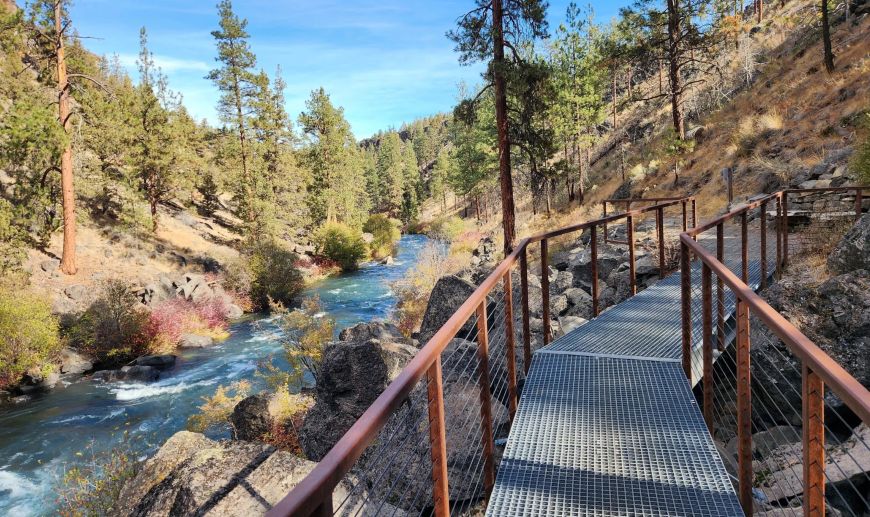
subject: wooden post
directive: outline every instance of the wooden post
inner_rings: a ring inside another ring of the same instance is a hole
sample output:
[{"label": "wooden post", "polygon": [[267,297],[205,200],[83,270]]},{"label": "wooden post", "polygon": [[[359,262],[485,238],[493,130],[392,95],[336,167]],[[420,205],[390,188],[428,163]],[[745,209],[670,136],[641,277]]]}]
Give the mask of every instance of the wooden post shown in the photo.
[{"label": "wooden post", "polygon": [[636,273],[635,254],[635,248],[634,229],[633,218],[630,214],[627,218],[627,238],[629,250],[629,260],[630,282],[630,291],[632,296],[637,293]]},{"label": "wooden post", "polygon": [[548,242],[546,238],[541,240],[540,244],[541,256],[541,284],[542,290],[543,316],[543,343],[545,347],[550,343],[550,312],[548,262]]},{"label": "wooden post", "polygon": [[692,323],[691,318],[691,272],[689,258],[689,251],[688,247],[685,243],[681,242],[681,291],[682,313],[682,365],[687,378],[691,381],[691,327]]},{"label": "wooden post", "polygon": [[767,203],[765,200],[761,205],[760,234],[760,242],[761,250],[760,248],[761,274],[761,287],[766,289],[767,285],[768,268],[767,259],[767,227],[766,223],[767,215],[766,211]]},{"label": "wooden post", "polygon": [[524,247],[520,256],[520,272],[521,286],[522,308],[523,343],[524,349],[524,372],[527,374],[529,370],[531,361],[531,346],[529,305],[528,274],[527,247]]},{"label": "wooden post", "polygon": [[[724,334],[725,318],[725,297],[723,280],[717,274],[717,348],[720,352],[725,350],[725,338]],[[724,263],[724,225],[721,221],[716,228],[716,258],[720,263]]]},{"label": "wooden post", "polygon": [[748,515],[752,514],[752,476],[751,419],[751,378],[750,355],[749,322],[749,313],[747,305],[742,301],[737,299],[737,346],[736,351],[737,373],[737,414],[738,456],[738,496],[744,511]]},{"label": "wooden post", "polygon": [[477,309],[478,349],[478,359],[480,398],[481,432],[482,448],[484,456],[484,488],[487,499],[491,492],[495,479],[493,429],[492,425],[491,398],[488,359],[488,336],[486,301],[485,297]]},{"label": "wooden post", "polygon": [[824,385],[822,379],[804,363],[802,369],[802,394],[803,482],[804,489],[803,506],[804,515],[825,517],[825,438],[824,415]]},{"label": "wooden post", "polygon": [[656,224],[659,258],[660,279],[663,279],[666,273],[664,243],[664,219],[663,208],[659,207],[656,211]]},{"label": "wooden post", "polygon": [[513,300],[511,272],[509,268],[504,277],[505,305],[506,358],[509,404],[509,414],[512,421],[517,408],[517,396],[516,361],[514,335]]},{"label": "wooden post", "polygon": [[703,413],[709,432],[713,435],[713,359],[712,336],[712,284],[710,268],[705,261],[702,265],[702,312],[703,329],[702,333],[703,341],[702,347],[703,359]]},{"label": "wooden post", "polygon": [[745,211],[741,213],[741,257],[742,269],[741,273],[743,282],[747,284],[749,283],[748,263],[749,258],[748,251],[748,235],[747,212]]},{"label": "wooden post", "polygon": [[[599,314],[599,291],[598,278],[597,255],[597,227],[593,225],[590,229],[591,233],[590,239],[591,253],[590,261],[591,267],[591,273],[593,314],[596,318]],[[606,225],[605,228],[605,238],[606,236]]]},{"label": "wooden post", "polygon": [[[430,447],[432,466],[432,489],[434,509],[434,515],[440,517],[449,517],[449,497],[446,440],[445,413],[443,395],[441,360],[440,355],[427,371],[427,386]],[[329,515],[333,515],[330,510]]]}]

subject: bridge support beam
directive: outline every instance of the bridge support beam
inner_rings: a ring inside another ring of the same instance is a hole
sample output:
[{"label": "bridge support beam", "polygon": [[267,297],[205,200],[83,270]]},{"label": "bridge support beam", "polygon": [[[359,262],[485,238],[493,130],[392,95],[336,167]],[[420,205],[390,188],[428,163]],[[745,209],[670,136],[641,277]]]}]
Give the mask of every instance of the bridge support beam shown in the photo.
[{"label": "bridge support beam", "polygon": [[802,412],[803,424],[802,428],[803,440],[803,479],[804,487],[803,508],[805,516],[824,517],[825,512],[825,444],[824,407],[824,384],[822,379],[805,364],[802,368]]}]

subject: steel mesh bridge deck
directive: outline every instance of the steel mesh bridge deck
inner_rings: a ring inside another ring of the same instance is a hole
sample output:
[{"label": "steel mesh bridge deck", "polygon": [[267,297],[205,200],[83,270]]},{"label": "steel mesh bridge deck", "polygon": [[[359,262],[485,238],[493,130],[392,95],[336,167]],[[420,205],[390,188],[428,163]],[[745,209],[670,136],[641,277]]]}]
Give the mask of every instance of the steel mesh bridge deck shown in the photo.
[{"label": "steel mesh bridge deck", "polygon": [[[675,273],[535,353],[487,508],[486,516],[677,516],[730,516],[744,515],[681,366],[681,302],[680,275]],[[700,343],[700,265],[692,265],[693,306],[693,342]],[[749,263],[750,285],[757,289],[762,274],[759,261]],[[726,294],[726,317],[734,312],[733,296]]]}]

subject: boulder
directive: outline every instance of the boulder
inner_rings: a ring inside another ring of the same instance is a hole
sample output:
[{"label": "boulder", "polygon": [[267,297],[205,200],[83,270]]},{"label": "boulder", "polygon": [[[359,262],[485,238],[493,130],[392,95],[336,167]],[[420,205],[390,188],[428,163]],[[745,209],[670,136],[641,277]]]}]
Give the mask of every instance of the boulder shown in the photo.
[{"label": "boulder", "polygon": [[569,307],[568,300],[565,295],[552,295],[550,298],[550,313],[552,317],[554,317],[563,314]]},{"label": "boulder", "polygon": [[357,324],[351,327],[343,329],[339,334],[339,341],[343,341],[347,342],[354,341],[365,341],[375,339],[384,342],[391,342],[408,343],[407,339],[395,325],[391,323],[379,321],[371,321]]},{"label": "boulder", "polygon": [[77,284],[68,287],[64,289],[64,294],[70,299],[74,301],[81,301],[87,296],[88,292],[88,288],[83,285]]},{"label": "boulder", "polygon": [[228,319],[232,320],[240,318],[244,315],[244,311],[237,305],[231,302],[227,307],[225,315]]},{"label": "boulder", "polygon": [[184,348],[206,348],[211,346],[214,344],[214,340],[211,336],[207,336],[195,334],[186,333],[181,335],[179,347]]},{"label": "boulder", "polygon": [[563,293],[567,290],[573,287],[574,279],[574,274],[570,271],[558,271],[551,285],[551,292],[558,293]]},{"label": "boulder", "polygon": [[123,376],[123,380],[143,382],[149,382],[157,380],[159,377],[159,372],[157,368],[149,366],[132,365],[134,366],[125,366],[120,369]]},{"label": "boulder", "polygon": [[565,315],[558,318],[558,321],[561,334],[562,335],[566,334],[587,323],[588,321],[587,319],[579,316]]},{"label": "boulder", "polygon": [[142,366],[135,365],[131,366],[125,366],[118,370],[101,370],[94,373],[91,377],[91,380],[105,382],[124,381],[147,382],[156,381],[159,377],[159,372],[156,368],[149,366]]},{"label": "boulder", "polygon": [[52,314],[63,316],[70,315],[78,312],[78,307],[76,303],[64,296],[65,297],[59,297],[54,300],[52,304]]},{"label": "boulder", "polygon": [[[854,494],[856,487],[864,486],[870,469],[870,449],[866,444],[870,443],[870,428],[863,424],[854,431],[852,436],[840,444],[828,444],[825,457],[826,493],[831,495],[827,500],[835,509],[844,511],[849,515],[859,515],[863,510],[861,502],[847,500],[849,494]],[[768,474],[759,488],[768,501],[785,501],[803,494],[801,444],[799,442],[778,447],[753,468],[767,469]],[[851,507],[857,502],[859,507]]]},{"label": "boulder", "polygon": [[[146,461],[141,471],[123,487],[119,498],[120,504],[118,515],[161,517],[175,515],[206,515],[239,516],[262,515],[280,500],[314,468],[315,464],[286,452],[277,450],[270,446],[242,441],[214,442],[199,434],[182,431],[172,436],[153,457]],[[334,504],[338,507],[349,494],[343,483],[333,493]]]},{"label": "boulder", "polygon": [[53,273],[59,268],[60,262],[58,259],[48,259],[40,262],[39,266],[42,271],[49,273]]},{"label": "boulder", "polygon": [[[453,314],[471,295],[477,287],[467,280],[452,275],[440,278],[436,283],[431,293],[421,324],[419,342],[424,344],[441,328]],[[457,334],[464,335],[472,330],[473,322],[472,317]]]},{"label": "boulder", "polygon": [[401,343],[387,343],[372,339],[358,341],[340,341],[329,345],[325,348],[315,390],[315,405],[307,414],[299,433],[300,443],[307,457],[318,462],[371,404],[409,361],[417,351],[414,347]]},{"label": "boulder", "polygon": [[70,348],[66,347],[60,351],[60,372],[64,374],[81,374],[93,369],[93,363],[89,358]]},{"label": "boulder", "polygon": [[270,432],[274,420],[269,408],[271,398],[268,394],[263,393],[247,397],[236,405],[230,417],[236,439],[248,441],[259,441],[266,433]]},{"label": "boulder", "polygon": [[870,270],[870,213],[862,216],[840,241],[829,256],[827,262],[828,268],[832,273],[841,274],[861,269]]},{"label": "boulder", "polygon": [[176,355],[165,354],[167,355],[151,355],[138,357],[134,362],[134,365],[152,367],[158,369],[168,369],[173,367],[176,362]]}]

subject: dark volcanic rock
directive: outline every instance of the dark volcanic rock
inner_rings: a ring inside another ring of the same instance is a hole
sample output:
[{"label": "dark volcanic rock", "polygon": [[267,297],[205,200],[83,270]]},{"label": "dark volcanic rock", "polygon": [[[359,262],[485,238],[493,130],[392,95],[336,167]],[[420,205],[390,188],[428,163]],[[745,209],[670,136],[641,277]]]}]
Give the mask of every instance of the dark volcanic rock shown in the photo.
[{"label": "dark volcanic rock", "polygon": [[[421,324],[419,342],[424,344],[442,327],[453,314],[470,296],[475,291],[476,286],[470,282],[455,276],[445,276],[438,280],[430,295],[429,301]],[[457,335],[464,335],[471,329],[472,325],[469,321]]]},{"label": "dark volcanic rock", "polygon": [[861,269],[870,270],[870,213],[862,216],[847,234],[843,238],[829,256],[827,262],[829,270],[833,273],[840,274]]}]

